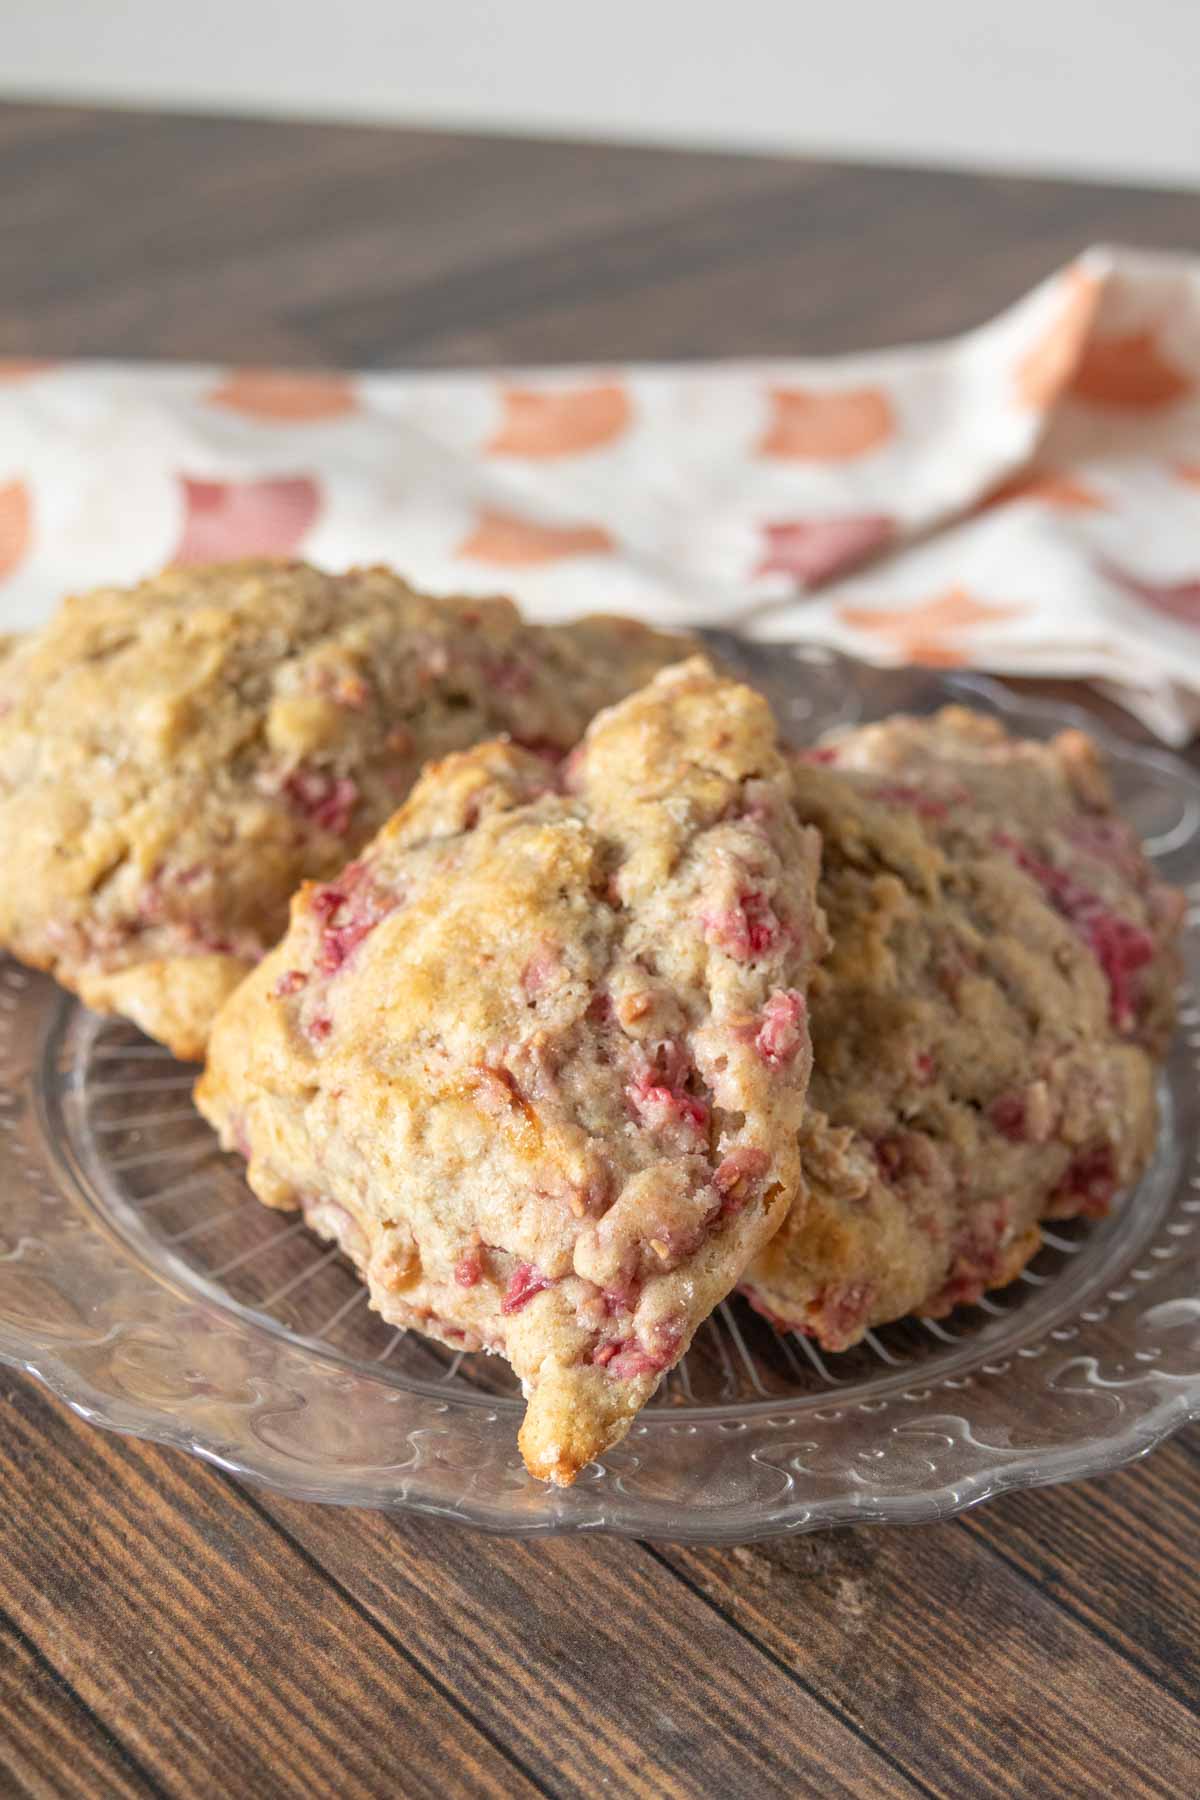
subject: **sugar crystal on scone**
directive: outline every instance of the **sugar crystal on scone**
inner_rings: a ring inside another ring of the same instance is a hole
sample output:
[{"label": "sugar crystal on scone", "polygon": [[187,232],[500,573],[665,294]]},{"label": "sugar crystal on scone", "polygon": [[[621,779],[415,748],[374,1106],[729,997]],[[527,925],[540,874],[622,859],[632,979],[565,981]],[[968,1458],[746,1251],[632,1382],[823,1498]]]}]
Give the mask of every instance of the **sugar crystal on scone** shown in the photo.
[{"label": "sugar crystal on scone", "polygon": [[562,1484],[618,1439],[786,1213],[798,1184],[800,1128],[810,1065],[806,986],[825,939],[815,897],[819,841],[796,817],[770,710],[760,697],[695,660],[666,672],[595,721],[580,748],[558,766],[508,743],[487,744],[429,768],[405,806],[340,877],[299,894],[286,938],[227,1004],[217,1022],[197,1100],[228,1146],[247,1154],[249,1182],[267,1204],[300,1208],[355,1261],[382,1316],[460,1347],[503,1353],[521,1378],[529,1403],[520,1443],[531,1472]]}]

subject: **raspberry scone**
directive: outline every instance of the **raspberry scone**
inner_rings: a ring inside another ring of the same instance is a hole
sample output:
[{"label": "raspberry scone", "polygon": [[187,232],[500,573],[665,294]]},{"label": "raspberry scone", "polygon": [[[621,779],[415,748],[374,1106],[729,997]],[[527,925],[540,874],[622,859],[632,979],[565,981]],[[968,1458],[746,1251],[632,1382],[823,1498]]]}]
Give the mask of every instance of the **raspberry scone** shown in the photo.
[{"label": "raspberry scone", "polygon": [[617,1440],[785,1214],[799,1179],[798,1137],[810,1065],[805,986],[825,940],[815,898],[819,840],[798,823],[767,703],[694,659],[601,716],[561,770],[512,744],[488,743],[427,770],[406,805],[336,881],[301,890],[287,936],[229,1001],[216,1022],[197,1102],[226,1145],[247,1156],[249,1184],[267,1205],[296,1208],[353,1259],[386,1321],[416,1327],[452,1346],[501,1352],[520,1376],[529,1402],[520,1442],[530,1472],[563,1485]]},{"label": "raspberry scone", "polygon": [[425,761],[503,732],[550,754],[575,744],[591,717],[687,651],[689,642],[613,618],[542,628],[527,625],[508,600],[426,598],[384,568],[333,576],[299,563],[250,562],[167,572],[131,590],[103,590],[67,601],[52,623],[0,662],[0,945],[59,978],[96,1009],[124,1013],[185,1058],[201,1054],[216,1007],[286,926],[288,900],[301,880],[331,875],[368,840],[403,799]]},{"label": "raspberry scone", "polygon": [[849,1348],[869,1327],[914,1312],[935,1317],[1013,1279],[1039,1246],[1038,1219],[1101,1215],[1144,1167],[1155,1143],[1155,1069],[1170,1034],[1177,969],[1173,946],[1183,897],[1157,882],[1132,832],[1116,814],[1104,769],[1091,740],[1071,730],[1046,743],[1014,740],[991,718],[953,707],[926,721],[901,717],[846,734],[795,764],[798,814],[824,836],[820,892],[834,946],[810,993],[814,1072],[802,1142],[805,1200],[761,1255],[744,1283],[752,1303],[783,1327],[808,1333],[830,1350]]}]

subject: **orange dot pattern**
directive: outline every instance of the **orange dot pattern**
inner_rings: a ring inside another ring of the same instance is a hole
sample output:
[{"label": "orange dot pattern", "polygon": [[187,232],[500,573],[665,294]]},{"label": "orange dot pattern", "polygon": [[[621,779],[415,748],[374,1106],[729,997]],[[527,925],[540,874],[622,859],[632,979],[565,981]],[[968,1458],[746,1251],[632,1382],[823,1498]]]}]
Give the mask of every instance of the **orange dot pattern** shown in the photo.
[{"label": "orange dot pattern", "polygon": [[964,637],[975,625],[1004,623],[1026,615],[1030,609],[1022,605],[985,602],[974,597],[961,586],[954,586],[927,600],[908,606],[891,606],[886,609],[841,605],[837,615],[841,623],[855,631],[884,640],[902,660],[922,665],[947,667],[962,666],[967,660]]},{"label": "orange dot pattern", "polygon": [[614,549],[616,543],[607,529],[598,525],[549,526],[501,511],[485,509],[478,516],[473,528],[458,546],[457,555],[462,558],[506,568],[528,567],[583,556],[606,555]]},{"label": "orange dot pattern", "polygon": [[270,424],[301,424],[316,423],[344,417],[355,412],[357,407],[354,383],[343,374],[257,369],[233,370],[207,397],[209,403],[243,415],[247,418]]},{"label": "orange dot pattern", "polygon": [[772,416],[758,448],[764,457],[806,461],[841,461],[863,457],[887,443],[896,430],[892,404],[885,390],[875,387],[828,391],[776,386],[768,393]]},{"label": "orange dot pattern", "polygon": [[33,508],[29,489],[20,479],[0,485],[0,583],[9,578],[23,561],[29,551],[32,535]]},{"label": "orange dot pattern", "polygon": [[538,460],[563,458],[606,448],[624,436],[632,421],[632,405],[624,384],[608,383],[559,391],[512,387],[502,392],[503,422],[485,447],[488,454]]}]

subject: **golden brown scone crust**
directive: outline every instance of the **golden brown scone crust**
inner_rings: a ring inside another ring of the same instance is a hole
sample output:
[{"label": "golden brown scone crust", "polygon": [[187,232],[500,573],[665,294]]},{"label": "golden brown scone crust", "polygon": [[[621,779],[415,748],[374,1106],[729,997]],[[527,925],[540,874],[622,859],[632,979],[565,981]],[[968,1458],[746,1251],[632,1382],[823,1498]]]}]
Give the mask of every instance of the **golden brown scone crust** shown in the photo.
[{"label": "golden brown scone crust", "polygon": [[1089,739],[1071,730],[1044,744],[1014,740],[993,719],[952,707],[930,720],[897,718],[847,734],[796,762],[795,793],[800,816],[824,836],[820,893],[834,945],[810,992],[815,1069],[802,1143],[806,1198],[750,1270],[745,1286],[750,1300],[782,1326],[806,1332],[834,1351],[850,1346],[870,1327],[915,1311],[934,1317],[1014,1278],[1038,1247],[1040,1218],[1098,1214],[1143,1170],[1156,1141],[1155,1074],[1172,1027],[1182,896],[1157,882],[1134,836],[1115,812],[1102,761]]},{"label": "golden brown scone crust", "polygon": [[166,572],[132,590],[106,589],[68,600],[48,628],[18,643],[0,663],[0,944],[61,980],[98,1009],[123,1012],[183,1057],[200,1056],[217,1006],[285,928],[288,899],[302,879],[331,875],[370,837],[403,799],[424,762],[504,731],[546,752],[567,750],[596,711],[641,684],[688,645],[616,618],[543,629],[526,624],[506,599],[429,599],[383,568],[332,576],[300,563],[258,561]]},{"label": "golden brown scone crust", "polygon": [[561,771],[513,745],[489,743],[434,766],[368,849],[331,884],[306,886],[293,904],[289,934],[227,1003],[215,1025],[197,1101],[226,1144],[247,1156],[249,1184],[267,1204],[299,1208],[355,1260],[384,1319],[509,1358],[529,1397],[520,1446],[533,1474],[563,1484],[617,1440],[788,1210],[799,1175],[798,1135],[810,1064],[804,988],[825,941],[814,898],[819,844],[792,809],[789,774],[766,702],[694,659],[599,717]]}]

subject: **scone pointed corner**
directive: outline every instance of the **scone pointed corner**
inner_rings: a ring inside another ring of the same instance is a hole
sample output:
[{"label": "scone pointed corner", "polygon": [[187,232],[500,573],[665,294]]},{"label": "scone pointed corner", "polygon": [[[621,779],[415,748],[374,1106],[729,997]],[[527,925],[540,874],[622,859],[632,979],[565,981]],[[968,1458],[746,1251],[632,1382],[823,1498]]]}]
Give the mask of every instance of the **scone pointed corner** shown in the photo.
[{"label": "scone pointed corner", "polygon": [[640,1389],[607,1381],[602,1369],[557,1366],[541,1370],[530,1394],[518,1441],[524,1463],[531,1476],[562,1488],[572,1485],[583,1469],[625,1438],[641,1405],[657,1383],[642,1383]]}]

